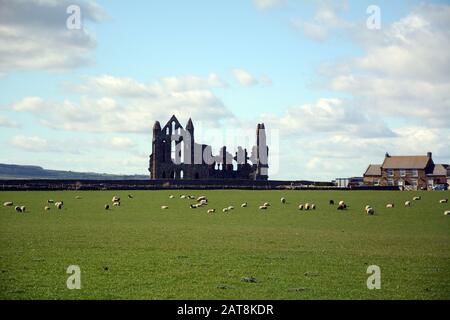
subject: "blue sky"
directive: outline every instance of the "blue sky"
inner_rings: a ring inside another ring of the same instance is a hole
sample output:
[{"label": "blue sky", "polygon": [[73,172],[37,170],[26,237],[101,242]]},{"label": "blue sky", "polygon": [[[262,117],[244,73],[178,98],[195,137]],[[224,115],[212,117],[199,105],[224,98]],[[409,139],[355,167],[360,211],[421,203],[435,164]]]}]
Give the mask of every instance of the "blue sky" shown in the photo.
[{"label": "blue sky", "polygon": [[[215,129],[214,134],[199,135],[203,142],[211,143],[216,151],[221,145],[216,133],[232,135],[233,144],[264,120],[271,136],[271,178],[329,180],[336,177],[362,175],[368,164],[380,162],[386,150],[393,154],[422,154],[432,150],[437,162],[450,163],[450,72],[449,52],[450,6],[448,1],[305,1],[276,0],[222,1],[76,1],[0,0],[0,146],[3,150],[0,162],[39,165],[49,168],[82,171],[147,174],[152,125],[155,120],[166,121],[174,113],[184,122],[191,116],[201,132]],[[69,4],[80,5],[82,19],[82,30],[67,30],[65,22],[68,16],[65,11]],[[380,8],[381,27],[372,31],[366,27],[368,6],[375,4]],[[245,137],[243,143],[252,143],[253,137]]]}]

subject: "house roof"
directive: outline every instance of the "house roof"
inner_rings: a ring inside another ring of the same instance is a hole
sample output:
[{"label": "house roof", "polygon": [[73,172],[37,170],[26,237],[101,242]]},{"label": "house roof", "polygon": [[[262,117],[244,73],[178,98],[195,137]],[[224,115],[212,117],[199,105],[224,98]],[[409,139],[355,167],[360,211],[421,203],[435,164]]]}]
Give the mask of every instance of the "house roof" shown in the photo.
[{"label": "house roof", "polygon": [[382,169],[424,169],[427,165],[427,164],[430,159],[428,156],[389,156],[385,158],[385,159],[382,165]]},{"label": "house roof", "polygon": [[381,176],[381,165],[377,164],[370,164],[365,173],[364,176]]},{"label": "house roof", "polygon": [[430,175],[437,176],[447,176],[448,172],[447,165],[439,164],[435,164],[433,171]]}]

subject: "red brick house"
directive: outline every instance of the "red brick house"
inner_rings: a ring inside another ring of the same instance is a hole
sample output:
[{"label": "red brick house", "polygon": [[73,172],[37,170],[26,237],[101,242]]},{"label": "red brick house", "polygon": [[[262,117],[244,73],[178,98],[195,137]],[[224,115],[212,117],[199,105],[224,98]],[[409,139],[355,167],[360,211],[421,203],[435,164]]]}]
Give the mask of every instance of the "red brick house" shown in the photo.
[{"label": "red brick house", "polygon": [[373,164],[369,165],[364,175],[364,184],[376,186],[396,186],[403,187],[407,189],[416,189],[431,188],[435,185],[448,183],[450,180],[450,166],[443,164],[435,164],[432,158],[432,153],[430,152],[423,156],[391,156],[387,153],[384,160],[381,165]]}]

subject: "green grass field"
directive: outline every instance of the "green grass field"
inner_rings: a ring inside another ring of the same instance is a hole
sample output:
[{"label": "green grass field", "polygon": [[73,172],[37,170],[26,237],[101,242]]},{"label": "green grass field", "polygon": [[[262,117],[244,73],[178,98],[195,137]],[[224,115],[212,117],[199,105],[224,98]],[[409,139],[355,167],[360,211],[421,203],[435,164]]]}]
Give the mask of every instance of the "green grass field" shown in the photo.
[{"label": "green grass field", "polygon": [[[321,191],[173,191],[132,191],[134,199],[128,199],[126,191],[68,192],[0,192],[1,203],[8,201],[27,206],[27,212],[19,214],[11,207],[0,207],[0,299],[450,299],[450,216],[443,216],[444,210],[450,210],[450,204],[438,204],[439,199],[449,198],[450,192]],[[378,265],[381,269],[381,290],[368,290],[366,285],[368,265]],[[67,290],[68,265],[78,265],[81,269],[81,290]],[[189,209],[191,201],[178,198],[182,193],[209,196],[209,206],[198,209]],[[63,200],[66,206],[60,212],[53,205],[51,211],[44,211],[47,199]],[[122,197],[122,206],[105,211],[104,206],[116,194]],[[343,212],[328,204],[329,199],[344,200],[351,207]],[[297,210],[298,203],[315,203],[318,209],[306,212]],[[423,200],[413,201],[410,209],[403,206],[404,200],[411,200],[414,195],[421,195]],[[363,212],[366,204],[372,205],[377,213],[369,217]],[[273,205],[266,211],[258,210],[257,206],[267,201]],[[226,215],[220,209],[233,204],[237,208]],[[395,202],[395,209],[385,209],[387,202]],[[255,277],[256,283],[241,281],[246,277]],[[206,214],[207,208],[216,208],[216,214]],[[240,208],[241,202],[249,202],[249,208]],[[288,204],[279,203],[282,196],[287,198]],[[169,210],[161,210],[161,205],[169,205]],[[74,199],[77,194],[83,199]]]}]

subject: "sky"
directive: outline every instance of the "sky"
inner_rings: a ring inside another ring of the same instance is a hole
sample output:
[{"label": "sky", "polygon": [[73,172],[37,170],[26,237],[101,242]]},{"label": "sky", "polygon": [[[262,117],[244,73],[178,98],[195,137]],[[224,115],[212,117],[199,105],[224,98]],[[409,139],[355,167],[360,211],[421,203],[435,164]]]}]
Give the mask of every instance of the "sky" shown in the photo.
[{"label": "sky", "polygon": [[450,1],[240,0],[217,1],[199,0],[186,1],[52,0],[0,0],[0,163],[37,165],[52,169],[120,174],[147,174],[153,124],[157,119],[164,125],[174,113],[184,126],[191,116],[196,130],[196,142],[210,144],[216,154],[222,145],[251,147],[255,143],[257,123],[265,122],[269,146],[269,179],[306,179],[327,181],[339,177],[362,176],[369,163],[381,163],[386,152],[395,155],[424,155],[430,150],[436,163],[450,163]]}]

